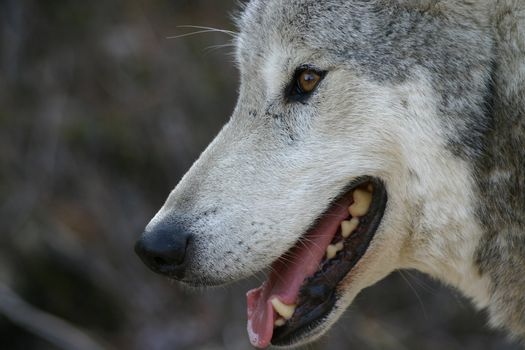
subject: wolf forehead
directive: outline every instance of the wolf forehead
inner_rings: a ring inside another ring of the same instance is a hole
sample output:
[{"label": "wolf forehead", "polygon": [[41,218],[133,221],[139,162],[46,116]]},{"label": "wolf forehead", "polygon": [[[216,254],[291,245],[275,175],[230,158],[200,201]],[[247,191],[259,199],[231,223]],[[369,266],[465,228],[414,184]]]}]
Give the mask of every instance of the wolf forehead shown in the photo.
[{"label": "wolf forehead", "polygon": [[[490,113],[485,113],[490,109],[491,81],[494,45],[486,17],[486,7],[483,0],[478,3],[452,0],[437,1],[427,0],[336,0],[327,1],[307,0],[254,0],[249,2],[237,22],[240,32],[237,42],[237,59],[241,69],[241,76],[253,78],[269,58],[277,52],[285,53],[282,70],[285,74],[289,74],[301,63],[314,63],[318,60],[332,67],[342,67],[370,80],[383,84],[400,84],[423,72],[442,102],[438,112],[443,128],[447,133],[448,149],[463,159],[473,159],[483,152],[484,144],[483,136],[491,126]],[[460,13],[472,13],[466,17]]]},{"label": "wolf forehead", "polygon": [[298,0],[293,1],[271,0],[253,0],[247,4],[237,23],[241,31],[238,43],[239,49],[239,60],[241,64],[257,63],[275,49],[275,45],[296,49],[305,48],[314,54],[321,54],[333,63],[351,67],[381,82],[387,81],[400,82],[410,76],[414,66],[426,67],[431,71],[438,71],[448,78],[459,78],[470,74],[464,70],[465,63],[487,63],[478,61],[486,58],[492,47],[491,43],[486,40],[486,32],[477,23],[477,18],[455,18],[454,12],[441,11],[437,3],[425,6],[412,4],[414,1],[398,0],[384,0],[366,1],[362,0],[338,1]]}]

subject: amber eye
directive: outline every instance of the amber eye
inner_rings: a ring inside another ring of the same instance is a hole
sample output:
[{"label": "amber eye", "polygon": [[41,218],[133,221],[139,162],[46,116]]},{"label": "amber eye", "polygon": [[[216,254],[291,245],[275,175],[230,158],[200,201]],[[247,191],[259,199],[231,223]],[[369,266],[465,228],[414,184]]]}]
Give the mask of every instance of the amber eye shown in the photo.
[{"label": "amber eye", "polygon": [[303,93],[308,93],[312,92],[320,81],[321,80],[321,76],[315,71],[309,69],[302,71],[297,80],[297,82],[298,86]]},{"label": "amber eye", "polygon": [[306,67],[302,67],[297,69],[294,75],[294,78],[289,87],[288,92],[288,97],[292,100],[305,100],[315,89],[323,78],[326,72]]}]

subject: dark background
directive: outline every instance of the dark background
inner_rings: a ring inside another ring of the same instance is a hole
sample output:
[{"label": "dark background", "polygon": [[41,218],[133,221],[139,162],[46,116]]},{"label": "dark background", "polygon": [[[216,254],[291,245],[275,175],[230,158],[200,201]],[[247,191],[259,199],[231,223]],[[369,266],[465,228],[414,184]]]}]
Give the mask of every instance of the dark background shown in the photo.
[{"label": "dark background", "polygon": [[[223,125],[235,105],[238,77],[232,61],[232,47],[217,47],[231,43],[227,34],[210,33],[169,40],[165,37],[191,32],[179,25],[201,25],[233,30],[229,14],[236,9],[233,1],[192,0],[116,1],[0,0],[0,349],[151,349],[250,349],[245,329],[245,292],[260,283],[256,280],[242,282],[230,287],[193,292],[148,271],[133,253],[133,243],[182,175]],[[505,341],[503,335],[487,330],[484,314],[475,312],[469,302],[454,292],[414,272],[398,273],[362,293],[326,338],[311,349],[518,349]]]}]

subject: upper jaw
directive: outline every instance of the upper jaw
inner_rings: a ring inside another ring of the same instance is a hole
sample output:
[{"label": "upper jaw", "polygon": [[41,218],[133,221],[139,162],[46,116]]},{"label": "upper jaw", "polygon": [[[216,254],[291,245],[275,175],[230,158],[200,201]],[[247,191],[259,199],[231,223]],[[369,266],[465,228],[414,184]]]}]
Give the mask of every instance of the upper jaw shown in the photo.
[{"label": "upper jaw", "polygon": [[[344,249],[337,252],[335,259],[329,259],[336,262],[340,269],[324,271],[334,276],[332,283],[327,283],[318,276],[312,275],[308,278],[313,280],[313,285],[318,284],[328,285],[331,291],[321,310],[315,314],[311,314],[311,310],[321,305],[310,300],[311,292],[306,282],[300,289],[297,302],[300,313],[289,319],[289,324],[278,330],[272,340],[272,344],[279,346],[296,346],[310,341],[323,334],[340,312],[337,304],[340,304],[341,298],[346,294],[347,288],[342,286],[352,272],[354,267],[367,251],[382,218],[386,205],[386,187],[378,178],[365,177],[354,180],[344,191],[342,197],[359,187],[367,188],[366,183],[373,183],[374,193],[374,198],[380,198],[372,200],[369,209],[370,215],[366,214],[361,218],[364,225],[356,239],[351,236],[345,246],[353,248],[349,250]],[[225,284],[234,279],[235,274],[214,276],[210,278],[210,273],[202,274],[198,270],[204,270],[197,261],[186,261],[187,272],[181,281],[191,286],[209,286]],[[189,256],[198,256],[203,254],[191,249]],[[346,207],[352,206],[353,202],[346,202]],[[199,246],[198,241],[194,240],[195,246]],[[301,317],[308,317],[307,322]],[[340,226],[338,221],[335,226]],[[295,326],[289,326],[295,322]],[[336,200],[333,204],[338,204]],[[330,243],[330,239],[326,244]]]}]

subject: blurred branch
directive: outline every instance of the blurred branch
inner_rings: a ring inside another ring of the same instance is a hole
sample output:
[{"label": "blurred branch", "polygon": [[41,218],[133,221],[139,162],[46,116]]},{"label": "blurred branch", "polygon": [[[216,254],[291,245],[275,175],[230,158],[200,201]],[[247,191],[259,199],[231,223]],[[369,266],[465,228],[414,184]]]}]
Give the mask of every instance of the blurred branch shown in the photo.
[{"label": "blurred branch", "polygon": [[0,312],[15,324],[31,333],[44,339],[61,349],[68,350],[104,350],[105,348],[76,327],[57,317],[37,309],[23,300],[8,287],[0,283]]}]

